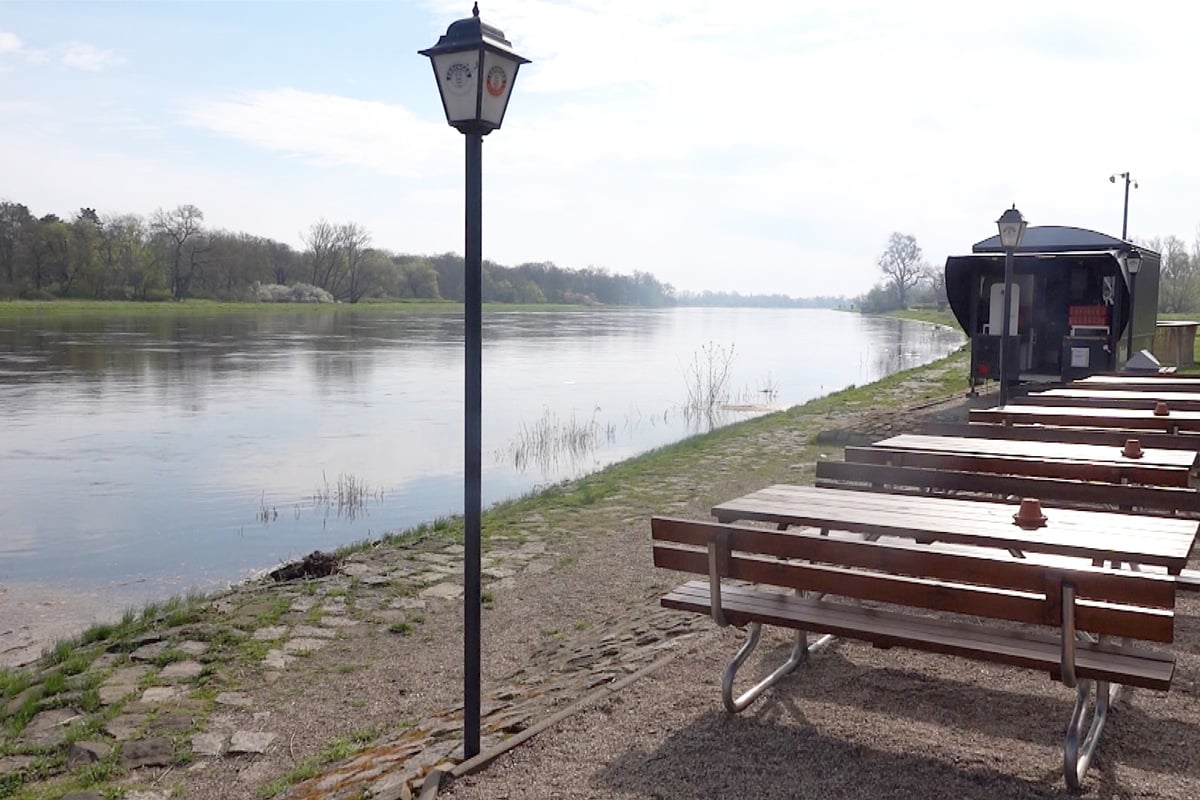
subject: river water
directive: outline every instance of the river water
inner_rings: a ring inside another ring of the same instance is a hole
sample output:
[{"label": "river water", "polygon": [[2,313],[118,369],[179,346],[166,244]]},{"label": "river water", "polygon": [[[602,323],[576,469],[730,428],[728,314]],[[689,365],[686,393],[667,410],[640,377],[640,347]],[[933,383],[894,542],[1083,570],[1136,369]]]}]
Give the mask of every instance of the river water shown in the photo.
[{"label": "river water", "polygon": [[[6,494],[0,523],[0,584],[161,598],[190,588],[213,589],[295,557],[462,512],[463,350],[461,314],[338,307],[215,313],[25,316],[0,321],[0,480]],[[939,358],[964,342],[960,332],[918,323],[824,310],[705,309],[484,312],[483,491],[485,505],[585,473],[706,429],[792,404]],[[689,411],[689,391],[708,387],[710,370],[727,368],[726,395],[715,416]]]}]

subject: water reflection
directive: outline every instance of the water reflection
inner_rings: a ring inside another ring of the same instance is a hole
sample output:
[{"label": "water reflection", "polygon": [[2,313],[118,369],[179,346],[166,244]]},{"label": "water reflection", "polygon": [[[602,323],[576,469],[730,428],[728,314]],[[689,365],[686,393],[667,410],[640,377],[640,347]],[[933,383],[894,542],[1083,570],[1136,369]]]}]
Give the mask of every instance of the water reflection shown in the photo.
[{"label": "water reflection", "polygon": [[[337,307],[248,313],[172,314],[7,320],[0,329],[0,472],[9,496],[0,542],[0,581],[56,580],[86,588],[113,582],[144,582],[150,592],[216,585],[293,557],[456,513],[462,508],[462,315]],[[834,312],[749,309],[675,309],[484,313],[484,501],[487,505],[724,424],[881,376],[942,355],[961,344],[961,334],[916,324]],[[721,400],[701,415],[688,411],[688,365],[707,343],[735,351]],[[365,490],[359,503],[340,503],[337,476],[350,476]]]}]

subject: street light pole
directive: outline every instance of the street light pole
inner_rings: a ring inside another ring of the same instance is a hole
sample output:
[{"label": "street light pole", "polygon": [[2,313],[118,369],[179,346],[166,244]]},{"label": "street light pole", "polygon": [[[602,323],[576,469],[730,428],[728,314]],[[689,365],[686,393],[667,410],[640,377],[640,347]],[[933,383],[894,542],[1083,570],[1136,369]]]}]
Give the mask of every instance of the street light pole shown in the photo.
[{"label": "street light pole", "polygon": [[481,573],[482,353],[482,137],[501,126],[519,67],[530,61],[515,53],[501,31],[481,21],[477,3],[471,17],[453,22],[435,46],[418,52],[430,58],[448,123],[465,135],[464,349],[464,651],[464,705],[463,742],[465,760],[480,753],[481,693]]},{"label": "street light pole", "polygon": [[482,504],[481,484],[482,414],[482,133],[466,133],[466,141],[464,278],[465,415],[464,420],[464,758],[470,758],[479,753],[481,715],[481,526]]},{"label": "street light pole", "polygon": [[1139,188],[1137,181],[1132,179],[1130,171],[1109,176],[1110,182],[1115,183],[1118,176],[1124,180],[1124,203],[1123,207],[1122,240],[1127,242],[1127,228],[1130,184],[1132,183],[1133,188]]},{"label": "street light pole", "polygon": [[1003,314],[1001,327],[999,404],[1003,406],[1007,404],[1009,394],[1010,322],[1012,309],[1013,267],[1014,251],[1019,245],[1027,224],[1020,212],[1013,205],[1011,209],[1005,211],[997,221],[1001,243],[1005,252],[1005,264],[1003,294]]}]

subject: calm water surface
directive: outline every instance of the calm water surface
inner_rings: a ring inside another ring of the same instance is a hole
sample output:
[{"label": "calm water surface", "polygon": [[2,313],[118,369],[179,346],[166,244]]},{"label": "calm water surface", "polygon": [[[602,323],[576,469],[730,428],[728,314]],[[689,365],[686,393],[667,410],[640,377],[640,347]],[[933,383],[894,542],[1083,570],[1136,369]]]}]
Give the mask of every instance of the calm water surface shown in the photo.
[{"label": "calm water surface", "polygon": [[[88,590],[115,588],[157,598],[192,587],[212,589],[292,558],[462,511],[462,316],[332,308],[211,315],[94,317],[0,321],[0,475],[6,498],[0,525],[0,584],[44,584]],[[754,409],[721,413],[718,425],[786,406],[941,357],[963,343],[959,332],[922,324],[822,310],[673,309],[484,312],[483,489],[485,504],[581,474],[706,429],[710,421],[685,412],[691,364],[707,368],[705,348],[730,365],[731,400]],[[338,503],[339,486],[359,501]]]}]

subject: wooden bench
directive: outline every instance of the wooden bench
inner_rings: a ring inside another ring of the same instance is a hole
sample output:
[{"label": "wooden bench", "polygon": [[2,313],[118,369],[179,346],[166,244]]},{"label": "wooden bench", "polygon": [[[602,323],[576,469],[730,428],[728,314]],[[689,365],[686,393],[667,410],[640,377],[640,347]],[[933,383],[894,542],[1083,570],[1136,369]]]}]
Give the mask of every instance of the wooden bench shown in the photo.
[{"label": "wooden bench", "polygon": [[[726,669],[722,683],[723,704],[729,712],[741,711],[834,636],[858,639],[882,648],[901,647],[1038,670],[1078,691],[1064,743],[1064,774],[1067,786],[1078,789],[1121,685],[1167,691],[1173,676],[1175,656],[1113,637],[1164,643],[1173,641],[1175,581],[1171,576],[1096,568],[1074,559],[1067,566],[1019,560],[992,549],[930,547],[890,536],[870,541],[835,531],[775,530],[655,516],[651,521],[654,566],[706,576],[680,585],[660,600],[664,607],[710,615],[718,625],[749,626],[748,638]],[[737,698],[733,689],[736,673],[757,645],[763,624],[797,630],[790,658]],[[809,648],[805,631],[827,634]],[[928,616],[929,610],[967,617]]]}]

